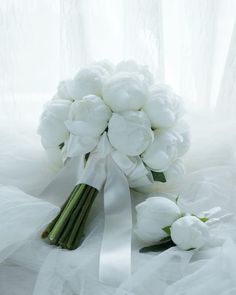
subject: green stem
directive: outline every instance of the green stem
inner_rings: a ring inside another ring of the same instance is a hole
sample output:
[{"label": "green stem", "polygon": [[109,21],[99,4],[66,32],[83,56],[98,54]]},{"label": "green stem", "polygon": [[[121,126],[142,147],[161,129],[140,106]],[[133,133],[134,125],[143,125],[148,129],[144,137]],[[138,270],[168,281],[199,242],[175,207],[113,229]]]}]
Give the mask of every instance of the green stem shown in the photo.
[{"label": "green stem", "polygon": [[51,244],[57,244],[58,241],[62,232],[66,225],[69,219],[71,214],[79,201],[79,198],[86,187],[86,184],[79,184],[81,185],[77,186],[76,190],[70,201],[62,212],[60,216],[55,225],[48,236],[48,238]]},{"label": "green stem", "polygon": [[43,239],[47,238],[53,228],[60,217],[63,211],[66,207],[67,205],[71,200],[76,190],[76,188],[75,186],[73,190],[70,194],[69,197],[66,201],[62,206],[59,213],[48,225],[41,235],[42,240]]},{"label": "green stem", "polygon": [[71,216],[60,238],[58,243],[62,248],[66,248],[66,244],[69,236],[71,232],[73,229],[74,225],[79,217],[80,212],[86,201],[88,195],[90,191],[90,186],[87,186],[85,190],[82,195],[82,196],[79,197],[79,202],[71,215]]},{"label": "green stem", "polygon": [[73,244],[71,248],[71,250],[73,250],[77,248],[78,248],[81,243],[81,241],[84,235],[84,230],[88,216],[90,212],[90,210],[95,199],[97,195],[98,191],[95,191],[94,194],[93,199],[90,204],[89,208],[87,210],[84,218],[80,226],[76,236]]},{"label": "green stem", "polygon": [[84,233],[80,230],[84,228],[82,227],[81,227],[86,221],[92,205],[97,193],[97,191],[95,188],[91,187],[89,193],[76,222],[67,242],[66,247],[68,249],[72,249],[70,250],[77,248],[77,244],[78,245],[83,234]]}]

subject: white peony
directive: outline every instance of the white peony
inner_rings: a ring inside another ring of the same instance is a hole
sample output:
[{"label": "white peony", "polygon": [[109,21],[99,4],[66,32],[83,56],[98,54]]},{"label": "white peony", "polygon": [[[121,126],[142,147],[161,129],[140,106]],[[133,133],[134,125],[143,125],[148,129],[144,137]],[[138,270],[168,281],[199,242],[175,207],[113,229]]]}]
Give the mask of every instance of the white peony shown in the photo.
[{"label": "white peony", "polygon": [[66,127],[64,122],[67,120],[69,111],[71,104],[70,100],[52,100],[46,104],[40,120],[40,123],[38,128],[38,132],[41,136],[41,142],[45,149],[54,148],[58,149],[60,144],[64,143],[69,136],[69,133]]},{"label": "white peony", "polygon": [[178,153],[178,138],[175,132],[162,130],[163,131],[157,131],[157,130],[153,133],[155,134],[154,141],[150,144],[146,150],[142,155],[142,158],[144,162],[148,165],[151,170],[156,171],[166,171],[172,163],[176,160]]},{"label": "white peony", "polygon": [[178,150],[178,157],[181,157],[189,150],[190,146],[190,130],[189,126],[186,121],[182,120],[179,120],[173,130],[178,134],[178,144],[177,142]]},{"label": "white peony", "polygon": [[137,226],[135,231],[140,240],[148,244],[152,244],[158,242],[164,238],[168,236],[163,230],[164,227],[170,226],[181,216],[181,212],[179,208],[176,203],[166,198],[162,197],[152,197],[147,199],[143,202],[136,206],[137,216]]},{"label": "white peony", "polygon": [[151,88],[150,92],[150,96],[143,108],[149,117],[153,128],[168,128],[174,125],[179,117],[180,113],[180,107],[181,103],[177,96],[173,92],[171,88],[165,85],[156,85]]},{"label": "white peony", "polygon": [[97,64],[93,64],[93,65],[88,66],[81,69],[70,84],[69,92],[71,97],[76,100],[80,100],[81,99],[85,96],[93,94],[93,95],[102,96],[102,90],[104,81],[108,78],[109,74],[107,70],[102,66]]},{"label": "white peony", "polygon": [[94,95],[84,96],[81,100],[78,100],[72,103],[69,114],[69,119],[65,123],[67,127],[71,134],[69,139],[68,146],[70,149],[69,155],[72,156],[82,152],[86,153],[91,151],[96,145],[99,137],[106,128],[109,120],[111,116],[111,111],[108,106],[106,106],[100,97]]},{"label": "white peony", "polygon": [[148,85],[149,85],[153,84],[153,80],[154,81],[152,73],[148,70],[148,66],[144,65],[137,64],[134,60],[127,60],[119,63],[117,65],[115,69],[116,72],[125,72],[134,73],[138,74],[138,75],[142,81],[143,81]]},{"label": "white peony", "polygon": [[148,91],[145,82],[141,81],[138,75],[129,73],[125,73],[121,72],[113,75],[104,85],[103,92],[103,98],[107,105],[115,112],[120,112],[130,110],[137,111],[141,109],[144,105],[147,99]]},{"label": "white peony", "polygon": [[73,80],[69,79],[68,80],[64,80],[60,82],[57,88],[57,92],[54,98],[55,99],[65,99],[73,101],[73,98],[70,93],[71,92],[70,89],[73,82]]},{"label": "white peony", "polygon": [[100,66],[104,68],[109,74],[113,74],[114,70],[115,67],[113,63],[108,60],[105,59],[97,62],[95,62],[90,65]]},{"label": "white peony", "polygon": [[183,250],[196,249],[198,249],[204,246],[208,240],[210,235],[209,232],[209,227],[203,222],[196,217],[194,216],[184,216],[173,223],[171,227],[171,238],[176,245]]},{"label": "white peony", "polygon": [[[110,109],[104,103],[100,97],[93,95],[89,95],[82,98],[82,99],[71,104],[69,115],[69,119],[67,122],[67,126],[70,125],[71,132],[76,134],[77,132],[76,127],[78,122],[83,122],[82,126],[86,126],[90,127],[89,130],[83,130],[84,133],[88,132],[98,136],[106,129],[109,120],[112,114]],[[78,130],[80,134],[83,131]],[[74,126],[75,128],[71,127]]]},{"label": "white peony", "polygon": [[175,181],[179,179],[179,178],[185,174],[185,167],[183,161],[180,159],[178,159],[172,163],[164,173],[167,182],[170,181]]},{"label": "white peony", "polygon": [[127,111],[119,114],[115,113],[114,112],[111,118],[108,127],[108,136],[112,146],[120,152],[126,155],[131,156],[135,156],[139,155],[144,152],[148,145],[152,142],[153,138],[153,133],[151,129],[150,122],[145,113],[141,111]]}]

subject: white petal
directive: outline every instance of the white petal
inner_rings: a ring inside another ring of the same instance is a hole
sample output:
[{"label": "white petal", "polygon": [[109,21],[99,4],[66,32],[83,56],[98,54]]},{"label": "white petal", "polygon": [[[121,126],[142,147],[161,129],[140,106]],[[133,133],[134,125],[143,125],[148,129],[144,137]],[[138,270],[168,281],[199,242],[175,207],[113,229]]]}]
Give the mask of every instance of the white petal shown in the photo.
[{"label": "white petal", "polygon": [[207,225],[196,217],[194,216],[184,216],[173,223],[171,227],[171,237],[175,244],[179,247],[184,250],[194,249],[198,249],[204,246],[209,238],[209,229]]},{"label": "white petal", "polygon": [[119,73],[111,77],[104,85],[103,92],[103,98],[107,105],[111,107],[114,112],[120,112],[128,110],[132,110],[136,111],[142,108],[145,103],[147,99],[147,89],[145,84],[139,79],[137,75],[133,74],[125,73]]},{"label": "white petal", "polygon": [[162,197],[152,197],[143,202],[136,206],[137,216],[137,226],[136,233],[141,240],[147,243],[152,243],[160,241],[163,238],[168,235],[162,230],[164,227],[172,225],[172,223],[180,217],[181,213],[179,208],[176,203],[166,198]]},{"label": "white petal", "polygon": [[113,114],[109,122],[108,129],[108,136],[112,146],[120,152],[126,155],[131,156],[136,156],[141,154],[147,147],[151,143],[153,136],[149,120],[143,112],[135,112],[130,111],[119,114],[113,113]]},{"label": "white petal", "polygon": [[147,149],[142,155],[143,161],[149,166],[151,170],[156,171],[163,171],[167,170],[170,165],[176,160],[177,154],[177,146],[178,140],[174,132],[168,131],[161,131],[159,132],[155,132],[155,135],[154,140]]},{"label": "white petal", "polygon": [[104,80],[108,77],[109,73],[101,66],[97,65],[92,65],[85,68],[81,69],[77,75],[76,75],[70,88],[70,94],[74,99],[79,100],[83,98],[84,96],[92,94],[99,96],[103,95],[102,94],[102,89]]}]

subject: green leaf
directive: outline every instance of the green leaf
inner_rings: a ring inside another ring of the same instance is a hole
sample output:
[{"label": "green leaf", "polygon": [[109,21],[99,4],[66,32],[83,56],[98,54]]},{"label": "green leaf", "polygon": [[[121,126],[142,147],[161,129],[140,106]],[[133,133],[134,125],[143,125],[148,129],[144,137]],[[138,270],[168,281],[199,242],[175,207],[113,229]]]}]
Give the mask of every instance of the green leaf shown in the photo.
[{"label": "green leaf", "polygon": [[205,223],[206,222],[209,220],[207,217],[199,217],[194,214],[191,214],[191,216],[195,216],[196,217],[200,220]]},{"label": "green leaf", "polygon": [[206,222],[209,220],[207,217],[203,217],[198,219],[205,223]]},{"label": "green leaf", "polygon": [[160,244],[161,243],[169,242],[171,239],[169,235],[168,237],[166,237],[160,240]]},{"label": "green leaf", "polygon": [[85,154],[85,160],[87,161],[89,157],[90,153],[86,153],[88,154]]},{"label": "green leaf", "polygon": [[171,233],[170,230],[171,226],[167,226],[161,229],[168,235],[169,237]]},{"label": "green leaf", "polygon": [[175,201],[177,205],[180,197],[180,194],[178,194],[175,200]]},{"label": "green leaf", "polygon": [[61,150],[64,146],[64,142],[63,142],[59,144],[58,146]]},{"label": "green leaf", "polygon": [[167,241],[167,238],[164,242],[164,239],[157,244],[155,245],[145,247],[140,249],[139,251],[140,253],[157,252],[166,250],[174,246],[176,246],[173,241],[169,238]]},{"label": "green leaf", "polygon": [[165,176],[163,172],[159,172],[151,171],[153,178],[155,181],[164,182],[162,183],[166,182],[166,180]]}]

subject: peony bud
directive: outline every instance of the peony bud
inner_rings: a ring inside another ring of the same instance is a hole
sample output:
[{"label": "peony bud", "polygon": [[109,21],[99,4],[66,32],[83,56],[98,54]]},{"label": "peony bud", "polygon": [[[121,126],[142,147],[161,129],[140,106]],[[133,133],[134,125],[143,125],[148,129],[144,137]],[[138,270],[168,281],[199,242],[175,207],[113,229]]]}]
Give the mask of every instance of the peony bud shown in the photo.
[{"label": "peony bud", "polygon": [[108,127],[108,136],[112,146],[120,152],[126,155],[131,156],[135,156],[139,155],[144,152],[148,145],[152,142],[153,138],[153,133],[151,129],[150,122],[145,113],[140,111],[134,112],[136,111],[127,111],[119,114],[115,113],[114,112],[111,118]]},{"label": "peony bud", "polygon": [[113,63],[108,60],[105,59],[97,62],[92,63],[91,65],[103,67],[109,74],[113,74],[114,70],[115,67]]},{"label": "peony bud", "polygon": [[156,171],[166,171],[172,163],[176,159],[178,152],[177,148],[178,138],[175,133],[176,132],[161,130],[163,131],[155,131],[154,133],[155,135],[154,140],[151,144],[142,155],[143,160],[148,166],[151,170]]},{"label": "peony bud", "polygon": [[159,242],[163,238],[167,237],[167,235],[163,229],[164,228],[171,225],[175,221],[181,216],[181,212],[179,208],[176,203],[166,198],[162,197],[152,197],[147,199],[143,202],[136,206],[137,216],[137,226],[136,233],[140,239],[148,244],[153,243]]},{"label": "peony bud", "polygon": [[183,250],[196,249],[198,249],[204,246],[208,240],[210,235],[209,233],[209,229],[207,225],[195,216],[192,216],[188,215],[190,216],[185,216],[179,219],[172,224],[171,229],[171,238],[176,245]]},{"label": "peony bud", "polygon": [[70,89],[73,82],[73,80],[69,79],[68,80],[64,80],[60,82],[57,88],[57,94],[55,95],[55,99],[65,99],[73,101],[73,98],[70,93]]},{"label": "peony bud", "polygon": [[167,183],[169,181],[175,181],[185,174],[185,167],[183,161],[180,159],[178,159],[172,163],[164,173]]},{"label": "peony bud", "polygon": [[161,85],[157,86],[156,85],[151,88],[150,95],[149,99],[144,106],[143,109],[147,114],[150,119],[153,128],[168,128],[174,125],[178,117],[180,100],[178,100],[178,97],[173,93],[171,88],[165,85]]},{"label": "peony bud", "polygon": [[181,119],[176,125],[173,130],[178,134],[178,141],[177,145],[178,151],[178,157],[180,157],[182,156],[189,150],[190,146],[190,130],[189,126],[186,121],[185,121]]},{"label": "peony bud", "polygon": [[69,139],[67,148],[69,156],[74,156],[80,153],[87,153],[91,151],[96,145],[99,137],[106,128],[111,115],[111,111],[108,106],[106,106],[101,98],[94,95],[84,96],[81,100],[78,100],[72,103],[69,115],[69,119],[65,123],[67,127],[71,134]]},{"label": "peony bud", "polygon": [[137,74],[125,73],[121,72],[114,75],[104,84],[103,93],[103,98],[107,105],[115,112],[120,112],[129,110],[133,111],[137,111],[142,108],[145,103],[147,99],[147,89],[146,84],[142,81],[140,79]]},{"label": "peony bud", "polygon": [[71,98],[72,96],[75,100],[79,100],[81,99],[85,96],[93,94],[94,95],[101,96],[102,94],[102,90],[104,81],[108,78],[109,74],[105,68],[99,65],[90,65],[80,70],[72,82],[69,90]]},{"label": "peony bud", "polygon": [[125,60],[127,61],[123,61],[117,64],[115,71],[118,72],[125,72],[134,73],[138,74],[138,75],[142,81],[143,81],[148,85],[149,85],[153,84],[153,80],[154,81],[152,73],[148,70],[148,66],[144,65],[137,64],[135,61],[131,60]]},{"label": "peony bud", "polygon": [[[107,125],[112,113],[110,109],[106,106],[101,98],[97,96],[93,95],[88,95],[79,100],[72,103],[71,108],[69,114],[69,120],[67,121],[67,125],[71,133],[76,134],[79,132],[79,134],[84,133],[92,134],[98,136],[106,129]],[[82,127],[86,128],[87,126],[88,130],[81,130]],[[80,124],[81,127],[78,126],[77,122],[80,122],[84,124]],[[79,129],[76,130],[77,125]]]},{"label": "peony bud", "polygon": [[42,144],[45,149],[54,148],[59,149],[59,145],[65,142],[65,140],[69,137],[69,133],[65,125],[64,121],[67,121],[69,110],[72,103],[68,100],[57,100],[55,99],[46,104],[40,120],[38,131],[41,137]]}]

